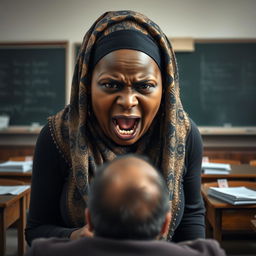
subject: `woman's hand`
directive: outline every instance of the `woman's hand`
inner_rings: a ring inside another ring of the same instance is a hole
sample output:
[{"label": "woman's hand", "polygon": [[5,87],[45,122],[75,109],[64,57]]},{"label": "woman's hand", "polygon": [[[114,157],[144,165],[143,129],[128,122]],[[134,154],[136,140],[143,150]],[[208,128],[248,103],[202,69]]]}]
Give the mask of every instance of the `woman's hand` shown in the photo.
[{"label": "woman's hand", "polygon": [[93,232],[92,232],[88,229],[88,225],[85,225],[85,226],[71,233],[70,238],[71,240],[75,240],[80,238],[83,237],[93,237]]}]

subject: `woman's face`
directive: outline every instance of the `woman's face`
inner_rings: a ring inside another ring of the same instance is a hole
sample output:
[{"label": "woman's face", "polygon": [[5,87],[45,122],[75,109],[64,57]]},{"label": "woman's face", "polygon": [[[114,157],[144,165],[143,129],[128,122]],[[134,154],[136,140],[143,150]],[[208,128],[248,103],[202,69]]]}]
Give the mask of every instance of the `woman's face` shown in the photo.
[{"label": "woman's face", "polygon": [[137,141],[146,133],[158,111],[161,102],[162,90],[162,80],[160,70],[154,60],[144,53],[136,50],[121,49],[112,52],[103,57],[95,66],[92,76],[91,90],[92,108],[100,126],[106,136],[119,145],[131,145]]}]

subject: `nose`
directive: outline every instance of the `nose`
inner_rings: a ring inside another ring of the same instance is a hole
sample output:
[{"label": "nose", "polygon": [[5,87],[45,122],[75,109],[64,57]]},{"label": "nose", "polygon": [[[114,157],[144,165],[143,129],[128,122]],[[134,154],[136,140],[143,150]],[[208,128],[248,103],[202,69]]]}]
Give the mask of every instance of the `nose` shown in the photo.
[{"label": "nose", "polygon": [[128,90],[130,91],[125,91],[121,93],[118,97],[117,102],[117,104],[121,105],[124,109],[130,109],[137,105],[138,105],[138,101],[137,96],[135,92]]}]

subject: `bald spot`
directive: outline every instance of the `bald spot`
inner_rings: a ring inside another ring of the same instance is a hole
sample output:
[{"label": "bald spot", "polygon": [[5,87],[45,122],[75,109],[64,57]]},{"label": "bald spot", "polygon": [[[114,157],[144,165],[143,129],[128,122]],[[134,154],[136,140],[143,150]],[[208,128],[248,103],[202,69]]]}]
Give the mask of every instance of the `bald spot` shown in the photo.
[{"label": "bald spot", "polygon": [[141,159],[133,157],[126,158],[122,158],[111,163],[104,172],[103,177],[105,186],[102,201],[109,206],[113,211],[126,212],[128,211],[138,219],[145,219],[152,215],[152,209],[157,206],[160,196],[158,174],[154,168],[145,161]]}]

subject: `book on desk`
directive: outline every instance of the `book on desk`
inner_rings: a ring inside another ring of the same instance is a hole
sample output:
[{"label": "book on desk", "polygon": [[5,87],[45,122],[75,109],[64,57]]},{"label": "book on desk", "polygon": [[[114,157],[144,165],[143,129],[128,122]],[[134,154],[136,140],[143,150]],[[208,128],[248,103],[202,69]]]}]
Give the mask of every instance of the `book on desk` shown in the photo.
[{"label": "book on desk", "polygon": [[7,161],[5,162],[0,164],[0,172],[28,172],[32,170],[32,161]]},{"label": "book on desk", "polygon": [[236,187],[221,187],[223,188],[217,187],[210,187],[207,194],[216,198],[224,201],[233,205],[255,204],[256,204],[256,191],[251,189],[249,189],[243,186],[240,186]]},{"label": "book on desk", "polygon": [[229,174],[231,170],[231,168],[230,164],[219,163],[203,162],[202,165],[202,170],[204,174]]}]

